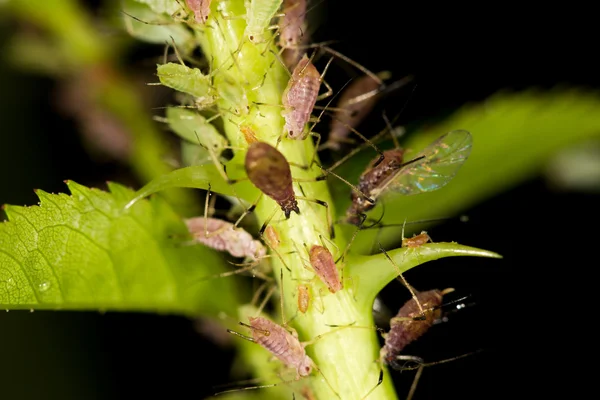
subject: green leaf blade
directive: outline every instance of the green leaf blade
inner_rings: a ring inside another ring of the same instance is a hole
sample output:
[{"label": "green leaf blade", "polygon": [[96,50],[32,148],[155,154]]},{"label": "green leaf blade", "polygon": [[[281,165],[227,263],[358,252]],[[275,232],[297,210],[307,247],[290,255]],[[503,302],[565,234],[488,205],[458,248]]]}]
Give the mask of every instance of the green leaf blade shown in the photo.
[{"label": "green leaf blade", "polygon": [[140,202],[127,211],[123,206],[134,195],[132,191],[116,184],[109,184],[110,192],[87,188],[72,182],[67,182],[72,195],[55,195],[37,191],[41,204],[31,207],[7,206],[5,210],[9,220],[0,226],[0,307],[11,308],[97,310],[155,311],[191,315],[198,313],[217,314],[220,310],[234,314],[237,301],[232,279],[201,280],[207,276],[224,271],[222,257],[216,252],[202,246],[185,246],[181,244],[188,236],[188,232],[180,217],[160,198]]},{"label": "green leaf blade", "polygon": [[[351,256],[348,262],[349,277],[360,277],[359,296],[366,299],[363,303],[370,307],[377,294],[391,281],[401,273],[427,262],[447,257],[460,256],[468,256],[494,258],[502,258],[502,256],[494,252],[454,243],[429,243],[416,248],[398,248],[387,252],[396,265],[395,267],[382,253],[366,256]],[[371,271],[377,270],[376,275]]]}]

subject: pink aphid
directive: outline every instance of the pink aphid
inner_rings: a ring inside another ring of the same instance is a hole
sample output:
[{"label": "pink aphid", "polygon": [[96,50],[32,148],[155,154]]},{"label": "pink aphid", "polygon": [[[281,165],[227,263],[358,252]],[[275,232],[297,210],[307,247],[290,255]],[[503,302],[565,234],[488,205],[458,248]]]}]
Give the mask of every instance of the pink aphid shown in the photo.
[{"label": "pink aphid", "polygon": [[309,253],[311,266],[322,281],[328,288],[331,293],[335,293],[343,288],[339,273],[332,255],[330,251],[325,247],[317,245],[313,245],[310,249]]},{"label": "pink aphid", "polygon": [[321,80],[320,74],[305,54],[295,68],[282,97],[282,103],[284,107],[282,115],[285,119],[285,125],[284,129],[288,134],[288,138],[301,140],[305,139],[308,135],[305,131],[305,127],[309,120],[318,96]]},{"label": "pink aphid", "polygon": [[250,327],[252,331],[252,337],[253,341],[261,345],[279,359],[287,367],[294,368],[297,374],[296,379],[307,376],[311,373],[314,364],[311,358],[307,355],[304,347],[295,335],[293,335],[281,326],[263,317],[249,317]]},{"label": "pink aphid", "polygon": [[212,218],[196,217],[185,220],[186,225],[194,240],[207,246],[220,251],[226,251],[234,257],[247,258],[258,260],[266,255],[266,249],[260,241],[256,240],[247,232],[241,228],[234,228],[232,223],[223,220]]},{"label": "pink aphid", "polygon": [[292,49],[296,48],[301,44],[305,29],[304,25],[306,12],[306,0],[284,0],[282,16],[280,17],[278,23],[279,31],[279,45],[285,49]]},{"label": "pink aphid", "polygon": [[186,0],[187,5],[194,14],[195,19],[197,23],[205,24],[210,14],[210,8],[211,0]]}]

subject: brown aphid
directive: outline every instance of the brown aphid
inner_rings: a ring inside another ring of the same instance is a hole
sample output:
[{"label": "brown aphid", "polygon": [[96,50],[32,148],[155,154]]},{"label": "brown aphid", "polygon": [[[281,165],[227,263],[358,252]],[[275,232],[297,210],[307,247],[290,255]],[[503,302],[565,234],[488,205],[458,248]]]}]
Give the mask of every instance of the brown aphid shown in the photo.
[{"label": "brown aphid", "polygon": [[293,189],[291,172],[289,164],[281,152],[274,147],[264,142],[255,142],[250,145],[247,152],[245,160],[245,169],[249,179],[258,189],[278,203],[284,213],[288,219],[292,211],[300,213]]},{"label": "brown aphid", "polygon": [[423,335],[434,323],[434,321],[440,317],[441,313],[440,307],[442,303],[443,295],[453,290],[449,289],[442,291],[436,289],[422,292],[416,292],[417,300],[426,311],[423,319],[423,314],[414,298],[407,301],[400,309],[395,317],[391,319],[389,332],[384,335],[385,343],[380,352],[380,358],[386,364],[392,364],[403,349],[408,345]]},{"label": "brown aphid", "polygon": [[310,60],[305,54],[295,67],[282,97],[282,103],[284,107],[282,114],[285,120],[285,124],[284,129],[287,133],[289,138],[293,139],[302,140],[306,138],[309,133],[305,133],[305,127],[309,120],[317,99],[319,90],[321,83],[321,76]]},{"label": "brown aphid", "polygon": [[249,258],[253,260],[258,260],[266,255],[266,249],[260,241],[256,240],[247,232],[243,229],[238,227],[234,228],[233,224],[227,221],[219,219],[207,217],[195,217],[185,220],[188,230],[196,242],[203,244],[219,251],[226,251],[234,257],[245,258]]},{"label": "brown aphid", "polygon": [[210,14],[210,8],[211,0],[185,0],[188,7],[194,14],[195,19],[197,23],[205,24]]},{"label": "brown aphid", "polygon": [[332,254],[326,247],[318,245],[313,245],[310,249],[309,253],[311,266],[322,281],[328,288],[331,293],[335,293],[343,288],[339,273]]},{"label": "brown aphid", "polygon": [[308,286],[306,285],[298,285],[297,289],[298,295],[298,310],[303,313],[306,313],[310,304],[310,290]]},{"label": "brown aphid", "polygon": [[427,243],[432,241],[431,237],[424,231],[423,231],[418,235],[416,235],[411,238],[402,238],[402,247],[413,248],[417,248]]},{"label": "brown aphid", "polygon": [[325,146],[333,150],[338,151],[342,148],[343,144],[349,142],[348,137],[352,128],[356,128],[362,121],[373,109],[377,101],[377,96],[373,95],[362,101],[356,102],[351,101],[359,96],[377,91],[381,86],[381,82],[368,75],[364,75],[352,82],[342,93],[338,102],[336,111],[331,122],[328,140]]},{"label": "brown aphid", "polygon": [[266,349],[281,361],[287,367],[294,368],[297,374],[296,379],[310,375],[314,364],[312,360],[306,353],[305,349],[296,336],[292,334],[281,326],[263,317],[249,317],[250,325],[248,326],[252,331],[252,340]]},{"label": "brown aphid", "polygon": [[378,187],[400,169],[403,161],[404,149],[391,149],[383,152],[383,159],[379,164],[375,165],[379,158],[372,161],[367,167],[364,173],[360,176],[357,188],[361,193],[353,191],[351,195],[352,203],[347,211],[347,222],[356,225],[360,225],[363,221],[362,215],[366,212],[374,208],[375,203],[371,197],[371,192]]},{"label": "brown aphid", "polygon": [[366,171],[361,175],[358,186],[352,194],[352,204],[347,211],[347,222],[360,226],[365,217],[364,213],[374,207],[377,198],[384,194],[392,192],[403,195],[411,195],[438,190],[450,182],[466,160],[471,152],[473,139],[471,134],[464,130],[453,130],[441,136],[408,162],[402,163],[404,152],[398,145],[396,149],[386,151],[369,165]]}]

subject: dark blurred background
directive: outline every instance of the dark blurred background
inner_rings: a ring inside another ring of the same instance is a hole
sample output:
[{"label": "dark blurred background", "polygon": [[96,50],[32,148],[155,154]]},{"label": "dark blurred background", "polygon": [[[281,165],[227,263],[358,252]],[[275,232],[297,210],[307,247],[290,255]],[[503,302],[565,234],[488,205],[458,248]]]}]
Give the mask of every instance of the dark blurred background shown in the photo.
[{"label": "dark blurred background", "polygon": [[[452,363],[427,368],[414,398],[425,399],[444,397],[467,399],[540,397],[562,391],[572,399],[582,387],[584,368],[579,364],[582,356],[593,362],[590,318],[594,309],[592,275],[598,265],[594,250],[600,196],[596,193],[567,192],[551,187],[541,175],[466,212],[470,222],[448,221],[428,231],[434,241],[453,241],[502,253],[504,260],[453,258],[440,260],[410,271],[405,277],[418,289],[456,287],[449,299],[469,295],[470,308],[448,314],[448,322],[437,326],[405,352],[433,361],[480,349],[485,352]],[[407,104],[399,122],[412,125],[438,120],[466,102],[480,101],[501,89],[552,88],[559,84],[598,90],[597,34],[586,10],[535,11],[528,12],[496,3],[445,10],[436,7],[386,2],[366,4],[327,1],[316,7],[314,41],[337,39],[336,49],[375,71],[390,69],[396,77],[414,73],[419,83],[415,91],[401,91],[388,97],[384,107],[392,113]],[[232,355],[196,334],[192,321],[179,317],[121,313],[23,312],[0,313],[0,399],[131,399],[166,393],[169,399],[201,398],[211,393],[213,384],[226,382]],[[0,65],[0,125],[2,129],[0,149],[0,204],[32,205],[38,202],[32,190],[38,187],[49,192],[65,192],[64,179],[71,179],[88,186],[101,186],[103,181],[136,182],[128,168],[112,161],[93,159],[84,149],[74,121],[56,112],[56,83],[50,79],[18,71],[4,61]],[[402,287],[394,282],[381,294],[385,304],[394,311],[409,298]],[[400,397],[407,393],[413,373],[395,373]],[[9,17],[1,19],[0,50],[15,26]],[[163,47],[139,44],[132,54],[159,55]],[[333,74],[330,80],[339,87],[352,74]],[[374,117],[363,129],[380,129],[382,119]]]}]

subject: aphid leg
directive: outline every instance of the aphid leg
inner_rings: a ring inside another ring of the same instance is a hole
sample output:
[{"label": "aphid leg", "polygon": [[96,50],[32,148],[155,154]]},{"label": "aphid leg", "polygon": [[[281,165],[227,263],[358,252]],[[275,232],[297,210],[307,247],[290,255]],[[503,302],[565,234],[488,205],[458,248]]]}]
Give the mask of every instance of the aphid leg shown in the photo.
[{"label": "aphid leg", "polygon": [[263,282],[256,291],[253,296],[251,303],[253,305],[257,304],[258,301],[263,292],[265,291],[268,286],[269,288],[269,282]]},{"label": "aphid leg", "polygon": [[[255,316],[259,316],[262,311],[274,293],[277,288],[277,286],[276,285],[272,285],[269,289],[263,300],[259,306],[257,310]],[[283,300],[283,294],[281,297]]]},{"label": "aphid leg", "polygon": [[397,271],[399,279],[410,292],[421,313],[422,317],[425,318],[425,312],[421,304],[416,295],[414,288],[407,282],[402,273],[400,269],[397,265],[382,246],[380,242],[379,244],[380,249],[385,256],[392,264]]},{"label": "aphid leg", "polygon": [[322,206],[326,208],[327,219],[329,235],[331,239],[335,238],[335,231],[333,223],[333,218],[331,214],[331,211],[327,202],[317,199],[312,199],[301,196],[296,196],[296,199],[314,203]]}]

